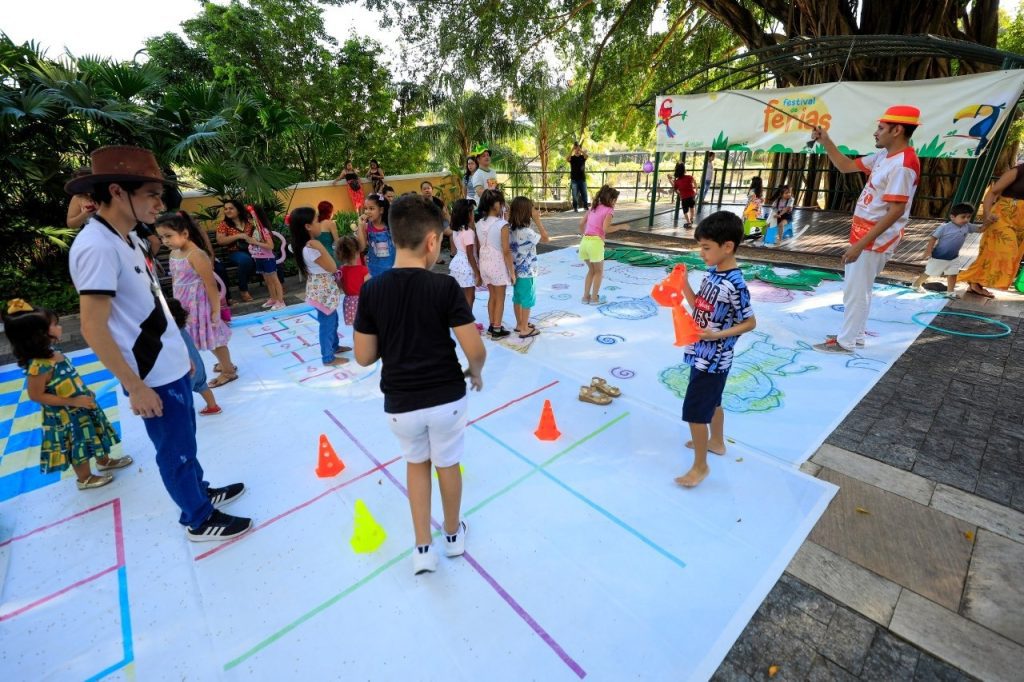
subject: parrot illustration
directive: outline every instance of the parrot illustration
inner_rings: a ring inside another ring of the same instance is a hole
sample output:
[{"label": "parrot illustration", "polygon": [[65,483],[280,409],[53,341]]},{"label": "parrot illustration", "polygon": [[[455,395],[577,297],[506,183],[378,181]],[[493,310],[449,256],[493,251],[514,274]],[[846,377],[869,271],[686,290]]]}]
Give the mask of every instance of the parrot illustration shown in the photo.
[{"label": "parrot illustration", "polygon": [[981,119],[970,128],[966,137],[980,140],[978,146],[973,154],[978,157],[989,142],[988,136],[993,130],[1002,110],[1006,105],[993,105],[983,104],[981,105],[971,105],[960,110],[954,117],[954,123],[964,119]]},{"label": "parrot illustration", "polygon": [[659,109],[658,116],[659,120],[657,125],[664,125],[666,129],[666,133],[669,138],[675,137],[675,132],[670,126],[670,120],[679,116],[681,120],[685,118],[686,113],[676,114],[673,113],[673,105],[671,97],[663,100]]}]

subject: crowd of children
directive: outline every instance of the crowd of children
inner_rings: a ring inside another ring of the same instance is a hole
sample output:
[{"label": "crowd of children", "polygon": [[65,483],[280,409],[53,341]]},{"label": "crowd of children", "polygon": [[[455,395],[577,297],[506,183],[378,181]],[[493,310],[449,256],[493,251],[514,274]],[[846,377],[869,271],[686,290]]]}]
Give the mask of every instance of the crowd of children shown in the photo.
[{"label": "crowd of children", "polygon": [[[504,193],[486,179],[469,183],[476,200],[458,199],[449,211],[426,181],[418,195],[388,199],[381,169],[370,169],[376,192],[360,198],[359,219],[353,234],[338,237],[330,203],[293,209],[287,218],[296,265],[306,280],[305,301],[315,309],[320,328],[321,361],[327,366],[344,365],[349,350],[363,367],[380,361],[384,411],[405,457],[415,541],[414,570],[418,573],[436,570],[430,527],[431,465],[437,470],[442,501],[444,550],[450,558],[464,553],[467,526],[461,515],[462,480],[459,467],[467,418],[466,380],[479,391],[486,354],[472,310],[477,286],[487,286],[488,336],[497,340],[512,334],[503,325],[506,290],[511,285],[516,335],[525,340],[541,333],[529,320],[536,299],[537,245],[551,239],[532,200],[520,195],[507,204]],[[709,473],[708,452],[722,456],[726,452],[722,398],[739,336],[756,328],[755,311],[735,255],[745,238],[744,219],[721,210],[698,223],[694,235],[707,270],[695,291],[684,278],[681,291],[700,331],[697,340],[683,351],[690,373],[681,416],[689,427],[693,464],[674,481],[685,488],[698,485]],[[131,457],[111,458],[109,452],[118,439],[92,394],[56,346],[62,333],[56,315],[13,298],[2,315],[18,363],[26,370],[30,398],[43,405],[43,472],[74,468],[79,489],[99,488],[113,480],[106,472],[131,465]],[[150,272],[144,274],[157,306],[149,316],[172,317],[192,365],[187,381],[206,400],[201,416],[222,412],[211,390],[239,376],[227,346],[230,337],[215,279],[210,244],[188,213],[161,214],[154,222],[160,239],[169,250],[174,297],[160,310],[161,295]],[[188,480],[189,493],[165,479],[193,539],[226,539],[249,530],[251,520],[221,514],[213,508],[242,494],[242,483],[216,490],[203,483],[192,440],[189,458],[197,473]],[[81,247],[73,270],[84,304],[98,295],[114,296],[110,279],[81,255],[85,247],[98,263],[104,262],[108,228],[134,249],[135,240],[106,225],[104,214],[128,223],[122,186],[111,180],[102,192],[84,194],[101,207],[86,229],[97,246]],[[619,191],[605,184],[579,222],[579,257],[587,266],[581,302],[600,306],[606,236],[620,228],[612,221]],[[928,276],[944,276],[952,293],[957,256],[967,234],[985,229],[969,223],[974,207],[958,203],[928,242],[929,265],[914,286],[920,286]],[[116,367],[137,415],[154,421],[177,389],[184,353],[177,353],[162,385],[145,394],[143,381],[150,368],[139,365]],[[259,270],[267,276],[270,308],[284,306],[280,283],[272,284],[273,245],[263,217],[251,209],[252,232],[226,235],[233,242],[246,242]],[[793,198],[789,187],[781,186],[765,208],[763,184],[755,177],[743,218],[767,219],[781,240],[792,222]],[[849,314],[842,332],[814,348],[823,352],[845,352],[862,342],[863,319]],[[172,434],[147,422],[147,430],[165,463],[170,462]],[[815,133],[841,171],[852,172],[854,162],[840,155],[822,130]],[[692,177],[682,173],[676,188],[690,200],[684,207],[690,221],[696,192]],[[451,240],[450,276],[432,272],[447,235]],[[339,308],[353,329],[354,349],[338,344]],[[200,350],[213,351],[219,376],[208,383]],[[849,281],[861,281],[849,271],[860,254],[857,241],[845,257]],[[909,192],[915,176],[910,171],[893,180],[895,189]],[[846,282],[847,313],[863,292]],[[620,392],[596,377],[592,386],[609,398]],[[883,237],[893,225],[882,223],[866,236]],[[872,259],[862,279],[869,284],[879,266]],[[900,153],[907,148],[907,133],[889,145]],[[856,163],[886,163],[884,153]],[[115,356],[93,329],[107,359]],[[456,354],[457,342],[469,366],[464,370]],[[241,222],[240,206],[234,201],[232,219]],[[92,187],[72,181],[68,190]],[[156,172],[141,178],[156,185]],[[136,280],[116,285],[129,290]]]}]

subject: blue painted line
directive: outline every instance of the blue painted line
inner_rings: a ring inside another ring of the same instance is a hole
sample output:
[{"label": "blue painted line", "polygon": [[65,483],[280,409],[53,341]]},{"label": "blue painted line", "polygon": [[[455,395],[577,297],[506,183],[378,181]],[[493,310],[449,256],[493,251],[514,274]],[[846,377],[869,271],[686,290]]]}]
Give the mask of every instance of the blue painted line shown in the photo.
[{"label": "blue painted line", "polygon": [[549,472],[542,466],[538,465],[524,455],[481,427],[477,424],[472,424],[473,427],[556,484],[629,533],[681,568],[687,567],[685,562],[606,509],[573,488]]},{"label": "blue painted line", "polygon": [[44,475],[37,464],[35,464],[0,478],[0,502],[8,500],[24,493],[30,492],[61,481],[61,472],[54,472]]},{"label": "blue painted line", "polygon": [[127,590],[126,567],[122,565],[117,571],[119,587],[119,598],[121,618],[121,628],[123,643],[123,656],[122,660],[88,678],[87,682],[97,681],[129,665],[134,659],[130,613],[128,606],[128,595]]},{"label": "blue painted line", "polygon": [[42,432],[40,427],[33,430],[12,435],[8,440],[4,452],[5,455],[29,448],[41,446],[42,438]]},{"label": "blue painted line", "polygon": [[279,311],[272,313],[257,314],[253,317],[247,316],[231,320],[230,328],[237,328],[251,326],[261,324],[268,321],[278,321],[284,318],[295,317],[313,311],[312,306],[306,305],[284,311]]},{"label": "blue painted line", "polygon": [[5,382],[10,381],[16,379],[20,377],[24,377],[24,371],[20,368],[16,368],[0,373],[0,382]]},{"label": "blue painted line", "polygon": [[0,406],[12,405],[18,403],[23,389],[23,387],[19,387],[17,390],[0,394]]}]

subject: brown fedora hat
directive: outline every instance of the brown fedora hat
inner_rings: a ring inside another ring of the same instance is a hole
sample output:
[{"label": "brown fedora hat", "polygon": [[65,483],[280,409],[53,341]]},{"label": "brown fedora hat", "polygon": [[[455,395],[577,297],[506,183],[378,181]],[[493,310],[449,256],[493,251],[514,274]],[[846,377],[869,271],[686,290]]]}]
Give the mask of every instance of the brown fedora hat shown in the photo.
[{"label": "brown fedora hat", "polygon": [[74,178],[65,184],[65,191],[70,195],[89,192],[95,184],[111,182],[155,182],[167,185],[176,185],[177,183],[164,177],[155,157],[151,151],[133,146],[105,146],[91,152],[91,173]]}]

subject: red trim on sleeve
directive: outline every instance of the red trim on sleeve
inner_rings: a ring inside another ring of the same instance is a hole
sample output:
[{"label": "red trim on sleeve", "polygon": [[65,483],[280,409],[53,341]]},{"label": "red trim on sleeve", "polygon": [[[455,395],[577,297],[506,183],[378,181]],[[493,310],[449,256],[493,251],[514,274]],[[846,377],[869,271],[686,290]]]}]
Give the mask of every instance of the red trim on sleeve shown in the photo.
[{"label": "red trim on sleeve", "polygon": [[888,195],[883,195],[882,200],[888,203],[907,203],[909,200],[909,196],[903,195],[890,195],[886,194]]},{"label": "red trim on sleeve", "polygon": [[860,171],[865,174],[870,174],[870,169],[862,162],[861,158],[854,159],[854,161]]}]

